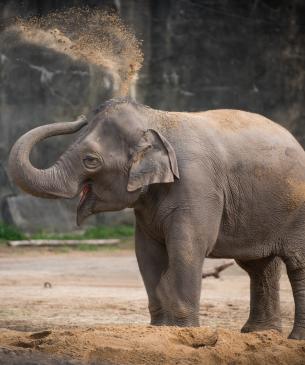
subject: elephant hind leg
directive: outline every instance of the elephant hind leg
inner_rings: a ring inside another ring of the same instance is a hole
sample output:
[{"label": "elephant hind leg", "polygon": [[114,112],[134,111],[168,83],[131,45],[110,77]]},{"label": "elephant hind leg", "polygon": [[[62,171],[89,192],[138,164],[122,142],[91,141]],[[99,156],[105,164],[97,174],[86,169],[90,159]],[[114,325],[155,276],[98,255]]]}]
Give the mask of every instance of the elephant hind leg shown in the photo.
[{"label": "elephant hind leg", "polygon": [[288,276],[290,281],[293,293],[295,305],[295,313],[294,324],[293,329],[288,338],[304,340],[305,338],[305,254],[302,259],[295,257],[288,257],[283,258],[286,265],[287,271]]},{"label": "elephant hind leg", "polygon": [[250,278],[250,312],[248,320],[242,328],[240,332],[249,332],[273,329],[281,331],[281,319],[279,293],[279,281],[281,273],[281,259],[278,257],[268,257],[262,259],[247,261],[236,261],[238,265],[248,273]]}]

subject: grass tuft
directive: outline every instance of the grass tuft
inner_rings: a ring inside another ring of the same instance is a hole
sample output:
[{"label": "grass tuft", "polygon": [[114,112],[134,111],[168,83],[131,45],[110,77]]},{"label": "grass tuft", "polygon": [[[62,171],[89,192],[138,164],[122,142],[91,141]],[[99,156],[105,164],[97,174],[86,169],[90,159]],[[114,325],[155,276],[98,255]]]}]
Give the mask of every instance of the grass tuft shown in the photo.
[{"label": "grass tuft", "polygon": [[2,222],[0,222],[0,241],[17,240],[21,240],[26,239],[26,237],[17,227],[10,225],[8,225]]}]

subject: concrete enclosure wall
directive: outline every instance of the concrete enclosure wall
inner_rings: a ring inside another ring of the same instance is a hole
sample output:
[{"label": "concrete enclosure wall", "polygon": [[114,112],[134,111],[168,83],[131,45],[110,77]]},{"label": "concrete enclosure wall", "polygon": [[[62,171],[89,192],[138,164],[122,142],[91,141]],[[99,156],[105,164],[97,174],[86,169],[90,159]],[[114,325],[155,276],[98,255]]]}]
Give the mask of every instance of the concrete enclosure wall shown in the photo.
[{"label": "concrete enclosure wall", "polygon": [[[85,4],[89,6],[108,7],[115,9],[143,42],[144,64],[139,76],[136,91],[137,100],[159,109],[193,111],[220,108],[237,108],[264,114],[288,128],[305,147],[305,2],[301,0],[257,0],[253,1],[217,0],[148,0],[34,1],[24,0],[22,7],[17,0],[7,0],[0,3],[0,18],[4,24],[14,15],[42,15],[65,6],[76,6]],[[11,185],[6,174],[6,163],[10,147],[21,134],[38,125],[59,120],[72,120],[76,115],[87,112],[113,95],[113,79],[110,71],[72,60],[46,48],[22,44],[13,47],[7,42],[1,43],[0,51],[0,218],[19,225],[26,230],[45,229],[73,230],[75,203],[40,201],[22,194]],[[52,163],[64,149],[71,139],[58,137],[42,143],[33,153],[33,161],[39,166],[45,166]],[[88,225],[106,221],[105,214],[91,220]],[[35,213],[30,213],[30,206],[35,207]],[[43,214],[45,219],[38,219]]]}]

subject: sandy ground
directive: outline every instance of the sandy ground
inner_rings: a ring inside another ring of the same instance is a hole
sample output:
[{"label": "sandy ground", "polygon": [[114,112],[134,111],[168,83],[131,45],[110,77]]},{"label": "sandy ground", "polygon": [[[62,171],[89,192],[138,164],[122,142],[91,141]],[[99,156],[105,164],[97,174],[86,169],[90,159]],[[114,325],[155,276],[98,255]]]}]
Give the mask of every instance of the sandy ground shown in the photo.
[{"label": "sandy ground", "polygon": [[[260,364],[264,363],[291,364],[305,364],[305,341],[291,341],[274,332],[244,335],[238,332],[248,316],[249,302],[249,280],[246,274],[235,265],[222,273],[220,279],[206,278],[203,282],[200,316],[203,328],[197,329],[157,328],[147,326],[149,319],[146,294],[139,273],[133,251],[112,251],[53,253],[46,250],[5,250],[0,251],[0,364],[26,364],[27,355],[31,357],[29,364],[72,364],[85,363],[108,364],[228,364]],[[291,328],[294,308],[292,296],[287,276],[284,272],[281,281],[281,297],[284,337],[288,334]],[[222,263],[224,260],[206,260],[205,270]],[[44,282],[51,283],[51,288],[44,288]]]}]

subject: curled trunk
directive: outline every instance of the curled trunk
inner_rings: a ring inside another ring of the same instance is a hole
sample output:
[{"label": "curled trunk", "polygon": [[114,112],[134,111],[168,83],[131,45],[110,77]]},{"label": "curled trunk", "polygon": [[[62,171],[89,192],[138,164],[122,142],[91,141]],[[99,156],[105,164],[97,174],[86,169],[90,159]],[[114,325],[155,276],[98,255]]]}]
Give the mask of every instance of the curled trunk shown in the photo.
[{"label": "curled trunk", "polygon": [[46,169],[39,169],[34,167],[30,161],[30,153],[35,144],[49,137],[64,134],[70,134],[76,132],[84,126],[87,122],[85,117],[81,116],[76,121],[72,122],[55,123],[38,127],[25,134],[16,142],[11,151],[9,158],[9,173],[12,179],[21,189],[30,194],[38,197],[53,198],[59,197],[70,198],[74,196],[78,193],[79,185],[79,181],[71,176],[72,170],[72,166],[67,165],[68,159],[60,158],[54,165]]}]

